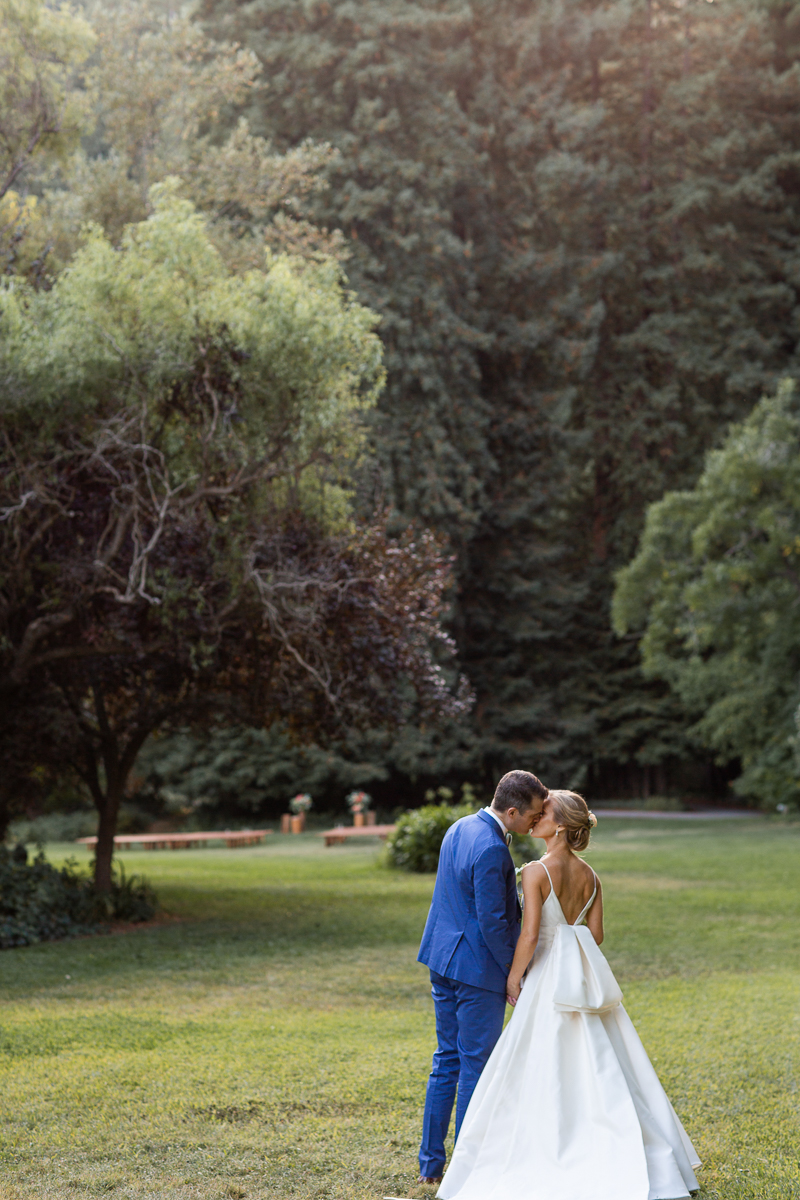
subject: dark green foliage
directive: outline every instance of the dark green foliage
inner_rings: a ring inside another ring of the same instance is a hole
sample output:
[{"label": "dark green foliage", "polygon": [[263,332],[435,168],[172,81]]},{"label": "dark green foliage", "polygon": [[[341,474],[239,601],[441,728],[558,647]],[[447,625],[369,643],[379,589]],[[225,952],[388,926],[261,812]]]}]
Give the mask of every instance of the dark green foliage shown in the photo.
[{"label": "dark green foliage", "polygon": [[315,744],[298,744],[283,722],[276,722],[266,730],[238,726],[217,728],[204,737],[186,731],[149,742],[136,765],[148,788],[185,813],[189,810],[204,829],[209,821],[226,820],[231,814],[249,819],[255,814],[272,817],[287,810],[288,799],[297,792],[310,792],[314,797],[315,809],[333,806],[344,812],[344,794],[368,781],[384,778],[387,772],[380,764],[343,757],[340,747],[323,748]]},{"label": "dark green foliage", "polygon": [[361,417],[383,383],[375,316],[354,301],[335,262],[271,257],[264,270],[238,274],[226,265],[212,244],[206,223],[189,203],[176,197],[174,180],[150,188],[151,217],[127,229],[117,250],[97,228],[49,290],[38,291],[16,278],[0,288],[0,402],[0,744],[5,767],[0,783],[0,833],[34,777],[70,771],[81,778],[99,811],[96,888],[108,891],[116,820],[138,752],[154,730],[238,720],[264,726],[289,713],[296,740],[321,740],[343,730],[401,725],[410,706],[435,721],[469,706],[470,692],[442,670],[455,649],[442,627],[451,563],[434,533],[410,528],[390,538],[381,517],[359,526],[351,519],[350,476],[364,441]]},{"label": "dark green foliage", "polygon": [[9,840],[42,846],[49,842],[71,842],[85,836],[93,836],[97,831],[97,815],[90,810],[86,809],[77,811],[51,812],[32,819],[22,819],[12,822],[8,831]]},{"label": "dark green foliage", "polygon": [[[437,870],[441,844],[448,829],[460,818],[475,813],[477,807],[471,796],[471,790],[468,785],[462,790],[466,801],[460,805],[440,804],[428,804],[399,816],[396,831],[387,838],[387,860],[393,867],[414,872],[433,872]],[[540,850],[532,838],[513,834],[510,850],[515,861],[518,865],[540,858]]]},{"label": "dark green foliage", "polygon": [[455,806],[443,803],[438,805],[429,804],[405,814],[398,819],[396,830],[387,840],[387,857],[391,865],[404,870],[416,872],[436,872],[442,842],[448,829],[458,820],[475,812],[475,806],[471,803]]},{"label": "dark green foliage", "polygon": [[776,373],[797,371],[796,283],[800,242],[799,26],[790,7],[731,0],[594,5],[482,0],[469,7],[437,0],[329,0],[318,2],[205,0],[200,13],[215,35],[240,40],[260,57],[267,85],[247,112],[253,128],[285,149],[309,136],[329,140],[341,155],[316,215],[350,239],[349,276],[361,299],[381,314],[389,382],[373,421],[375,461],[364,492],[446,532],[458,554],[459,582],[454,624],[462,660],[479,697],[468,736],[453,728],[450,744],[419,742],[424,769],[478,769],[491,776],[512,765],[529,765],[550,782],[597,787],[628,762],[638,788],[643,767],[663,768],[694,753],[684,734],[685,711],[663,684],[642,678],[634,638],[617,640],[607,619],[614,571],[633,554],[645,509],[669,488],[690,486],[728,421],[743,416]]},{"label": "dark green foliage", "polygon": [[115,872],[110,893],[101,897],[96,894],[91,877],[79,871],[73,862],[59,869],[49,864],[41,852],[29,863],[25,847],[20,844],[13,850],[0,845],[0,948],[8,948],[99,931],[104,921],[113,919],[137,922],[149,920],[155,915],[156,901],[151,888],[138,876],[125,877],[124,871]]},{"label": "dark green foliage", "polygon": [[642,632],[641,645],[644,667],[650,674],[668,681],[696,721],[689,733],[725,760],[740,758],[743,769],[734,789],[772,809],[778,803],[796,806],[800,797],[796,716],[800,702],[800,457],[800,408],[791,385],[785,385],[774,395],[763,399],[744,423],[732,427],[721,448],[709,454],[702,476],[692,491],[671,492],[649,509],[637,556],[618,576],[613,613],[619,630]]},{"label": "dark green foliage", "polygon": [[126,876],[123,865],[119,863],[112,873],[112,887],[110,897],[98,897],[98,907],[102,909],[108,918],[122,921],[135,922],[147,921],[154,917],[158,906],[157,898],[153,890],[143,877],[136,875]]},{"label": "dark green foliage", "polygon": [[542,850],[543,842],[538,842],[531,836],[512,834],[512,840],[510,846],[510,850],[516,866],[520,867],[531,861],[536,861],[542,857]]}]

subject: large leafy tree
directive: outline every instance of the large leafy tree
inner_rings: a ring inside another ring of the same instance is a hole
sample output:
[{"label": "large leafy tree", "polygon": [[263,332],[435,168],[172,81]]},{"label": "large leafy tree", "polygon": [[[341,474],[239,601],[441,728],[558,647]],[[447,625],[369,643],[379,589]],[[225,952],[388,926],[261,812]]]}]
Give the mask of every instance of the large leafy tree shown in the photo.
[{"label": "large leafy tree", "polygon": [[[39,0],[26,0],[25,11],[32,25],[76,42],[42,99],[55,133],[40,134],[38,110],[22,121],[34,98],[21,102],[18,86],[0,95],[0,141],[6,125],[25,141],[26,153],[14,152],[14,178],[17,189],[0,210],[5,219],[5,239],[14,245],[8,264],[13,271],[43,280],[60,272],[80,245],[86,222],[97,223],[116,246],[126,226],[149,215],[149,187],[170,175],[180,179],[183,192],[208,219],[210,236],[230,267],[239,271],[262,266],[264,245],[304,255],[331,256],[340,252],[342,238],[314,226],[303,216],[310,196],[324,185],[320,172],[335,157],[331,147],[308,142],[277,155],[265,139],[253,135],[243,119],[230,128],[230,113],[260,87],[258,60],[239,46],[214,42],[189,18],[154,0],[138,4],[88,5],[91,26],[62,12],[57,16]],[[52,61],[58,48],[50,43],[46,48]]]},{"label": "large leafy tree", "polygon": [[389,385],[370,417],[372,456],[359,488],[364,513],[388,503],[398,528],[413,518],[446,535],[457,555],[458,591],[452,626],[478,698],[472,718],[435,731],[410,725],[387,753],[403,773],[502,769],[523,757],[545,773],[607,789],[665,787],[668,767],[696,753],[674,692],[641,673],[634,637],[616,639],[608,621],[613,574],[634,552],[645,510],[666,490],[692,486],[709,445],[782,373],[797,371],[798,28],[786,7],[734,0],[521,6],[513,0],[484,0],[468,8],[439,0],[313,3],[204,1],[201,27],[151,3],[91,9],[97,44],[74,98],[94,105],[82,147],[56,175],[26,174],[40,194],[39,222],[16,200],[10,218],[31,230],[15,264],[40,279],[43,253],[53,272],[70,259],[86,218],[98,221],[116,246],[126,222],[144,219],[151,179],[170,171],[207,218],[214,243],[233,271],[259,267],[264,240],[309,252],[347,254],[347,272],[362,301],[380,314]]},{"label": "large leafy tree", "polygon": [[85,125],[87,99],[74,84],[75,69],[83,63],[93,48],[94,36],[87,23],[64,6],[57,9],[48,7],[35,0],[2,0],[0,7],[0,188],[0,200],[16,185],[34,156],[62,157],[73,149]]},{"label": "large leafy tree", "polygon": [[792,384],[788,384],[760,402],[745,422],[732,428],[721,447],[709,455],[697,485],[690,491],[669,493],[649,509],[637,556],[618,576],[614,605],[614,620],[619,632],[641,631],[641,651],[646,672],[666,680],[696,721],[691,734],[724,762],[740,759],[743,770],[733,786],[769,807],[780,801],[796,804],[800,790],[795,753],[795,715],[800,697],[800,410]]},{"label": "large leafy tree", "polygon": [[90,790],[100,816],[95,879],[100,890],[108,888],[116,815],[138,751],[152,730],[225,715],[267,725],[282,716],[300,740],[354,725],[399,722],[410,706],[456,708],[437,661],[450,650],[439,624],[449,567],[431,536],[389,541],[379,527],[355,529],[348,515],[347,479],[363,441],[360,417],[382,383],[381,353],[373,315],[344,292],[336,264],[276,258],[263,270],[237,275],[227,269],[201,218],[170,181],[151,190],[152,217],[126,229],[116,250],[98,229],[48,291],[11,279],[0,293],[3,387],[0,518],[0,681],[6,790],[22,789],[32,773],[69,764]]},{"label": "large leafy tree", "polygon": [[[76,73],[94,48],[94,35],[88,24],[65,5],[59,8],[48,7],[39,0],[2,0],[0,7],[0,260],[3,270],[17,269],[21,243],[32,240],[40,253],[41,241],[30,236],[35,216],[36,198],[30,195],[23,202],[17,189],[24,188],[31,164],[50,166],[71,156],[86,126],[90,97],[78,84]],[[41,254],[35,251],[21,256],[26,268],[41,269]]]}]

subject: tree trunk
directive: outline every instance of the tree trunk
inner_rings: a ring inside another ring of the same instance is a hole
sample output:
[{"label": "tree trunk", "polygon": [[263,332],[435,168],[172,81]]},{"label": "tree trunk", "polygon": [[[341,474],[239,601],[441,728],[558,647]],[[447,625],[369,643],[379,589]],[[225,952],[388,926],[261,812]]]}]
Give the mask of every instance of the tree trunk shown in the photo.
[{"label": "tree trunk", "polygon": [[663,760],[656,765],[656,785],[659,795],[665,796],[667,793],[666,770]]},{"label": "tree trunk", "polygon": [[639,787],[639,775],[637,765],[630,759],[627,765],[628,786],[627,791],[628,798],[632,799],[636,799],[640,798]]},{"label": "tree trunk", "polygon": [[100,751],[105,777],[105,792],[100,785],[96,749],[91,745],[86,748],[89,765],[89,782],[99,815],[98,838],[95,851],[95,890],[101,895],[111,891],[114,844],[118,815],[128,779],[135,764],[137,755],[149,732],[161,718],[157,713],[152,720],[137,726],[122,745],[110,721],[102,688],[98,682],[93,682],[92,689],[100,735]]},{"label": "tree trunk", "polygon": [[11,801],[9,796],[4,789],[0,789],[0,845],[4,842],[6,835],[12,816]]},{"label": "tree trunk", "polygon": [[102,799],[102,803],[98,803],[99,819],[94,868],[95,890],[100,894],[106,894],[111,891],[112,875],[112,864],[114,849],[114,838],[116,831],[118,814],[123,795],[125,779],[118,774],[109,784]]},{"label": "tree trunk", "polygon": [[[123,752],[119,753],[116,738],[107,737],[103,755],[106,783],[105,793],[100,788],[96,760],[93,765],[89,782],[99,816],[98,835],[95,853],[95,890],[101,894],[110,892],[114,842],[120,806],[124,798],[126,786],[133,770],[138,753],[152,728],[151,723],[137,729],[130,738]],[[105,710],[103,706],[103,720],[105,720]]]}]

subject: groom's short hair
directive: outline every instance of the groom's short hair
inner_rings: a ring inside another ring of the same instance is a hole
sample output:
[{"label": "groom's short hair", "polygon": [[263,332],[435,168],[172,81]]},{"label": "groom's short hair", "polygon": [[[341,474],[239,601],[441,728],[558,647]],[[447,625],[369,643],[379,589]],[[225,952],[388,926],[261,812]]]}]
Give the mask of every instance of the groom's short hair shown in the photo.
[{"label": "groom's short hair", "polygon": [[526,811],[536,798],[545,800],[549,791],[536,776],[529,772],[522,770],[514,770],[505,774],[498,783],[491,806],[500,812],[504,812],[513,806],[522,811]]}]

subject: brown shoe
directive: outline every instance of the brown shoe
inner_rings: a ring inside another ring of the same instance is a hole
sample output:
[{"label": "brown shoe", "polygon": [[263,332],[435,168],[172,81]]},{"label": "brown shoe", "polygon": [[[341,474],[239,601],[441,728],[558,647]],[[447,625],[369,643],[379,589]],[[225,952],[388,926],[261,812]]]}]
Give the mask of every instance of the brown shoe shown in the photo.
[{"label": "brown shoe", "polygon": [[424,1184],[431,1185],[441,1183],[443,1177],[441,1176],[436,1177],[424,1176],[420,1175],[418,1181],[420,1184]]}]

